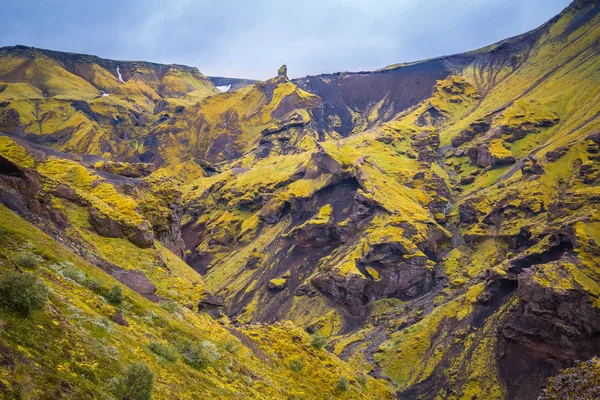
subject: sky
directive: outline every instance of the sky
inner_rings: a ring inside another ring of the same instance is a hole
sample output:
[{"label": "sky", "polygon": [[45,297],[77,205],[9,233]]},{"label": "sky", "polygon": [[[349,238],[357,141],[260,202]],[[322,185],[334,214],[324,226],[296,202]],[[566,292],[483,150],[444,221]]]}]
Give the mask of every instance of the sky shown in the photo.
[{"label": "sky", "polygon": [[287,64],[290,78],[323,73],[372,70],[396,63],[413,61],[472,50],[533,29],[547,21],[569,4],[568,0],[247,0],[2,0],[2,22],[0,26],[0,46],[21,44],[40,48],[90,54],[117,60],[140,60],[196,66],[206,75],[264,79],[275,76],[280,65]]}]

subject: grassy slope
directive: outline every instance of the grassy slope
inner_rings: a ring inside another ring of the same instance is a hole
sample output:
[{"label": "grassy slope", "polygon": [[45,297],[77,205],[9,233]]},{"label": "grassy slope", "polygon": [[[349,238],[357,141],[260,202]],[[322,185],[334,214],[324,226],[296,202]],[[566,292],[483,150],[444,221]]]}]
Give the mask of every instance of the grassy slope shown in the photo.
[{"label": "grassy slope", "polygon": [[[67,392],[74,398],[110,398],[109,382],[121,368],[135,361],[145,362],[156,373],[155,398],[287,398],[292,395],[310,398],[327,398],[334,395],[336,382],[342,374],[349,378],[349,390],[339,394],[340,398],[388,397],[388,392],[381,384],[369,379],[367,388],[356,382],[357,373],[332,355],[312,348],[305,333],[290,325],[277,325],[273,327],[249,327],[243,332],[261,340],[253,346],[258,358],[223,326],[209,317],[180,306],[173,314],[124,287],[125,303],[120,307],[130,326],[125,328],[110,321],[115,309],[92,291],[58,274],[49,267],[52,263],[67,261],[74,263],[78,269],[107,287],[120,284],[100,270],[69,251],[37,229],[2,206],[0,210],[0,270],[5,271],[12,269],[12,255],[25,243],[29,243],[44,260],[35,271],[27,271],[41,277],[52,290],[50,305],[28,318],[19,317],[7,311],[0,311],[2,326],[0,341],[5,362],[0,369],[3,393],[28,398],[54,398],[62,392]],[[180,360],[172,362],[159,358],[147,348],[151,340],[179,348],[186,339],[194,341],[210,340],[218,345],[223,358],[203,371],[196,371]],[[306,369],[298,373],[290,369],[288,364],[296,358],[302,359]],[[169,267],[174,268],[175,256],[168,256]]]}]

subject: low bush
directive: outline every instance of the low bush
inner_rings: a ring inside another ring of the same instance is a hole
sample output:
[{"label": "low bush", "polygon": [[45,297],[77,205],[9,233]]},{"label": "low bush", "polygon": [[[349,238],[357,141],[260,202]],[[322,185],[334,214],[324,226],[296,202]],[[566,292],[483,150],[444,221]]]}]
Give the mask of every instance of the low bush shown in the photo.
[{"label": "low bush", "polygon": [[83,285],[94,292],[98,294],[102,293],[104,289],[101,282],[98,280],[90,277],[86,277],[85,282],[84,280]]},{"label": "low bush", "polygon": [[124,371],[122,375],[115,379],[114,384],[114,393],[117,399],[124,400],[151,400],[154,381],[154,375],[150,369],[143,363],[133,363]]},{"label": "low bush", "polygon": [[158,342],[152,341],[149,345],[149,349],[157,355],[162,358],[168,361],[173,362],[178,359],[178,353],[173,347],[162,344]]},{"label": "low bush", "polygon": [[31,250],[27,249],[23,249],[14,254],[13,259],[14,263],[18,266],[22,268],[33,269],[37,267],[42,261],[43,263],[43,258],[35,253]]},{"label": "low bush", "polygon": [[31,274],[14,272],[12,271],[6,273],[0,280],[0,306],[13,311],[24,316],[28,316],[33,311],[42,309],[48,300],[49,294],[49,290],[45,284],[39,279]]},{"label": "low bush", "polygon": [[347,376],[341,376],[336,384],[336,390],[342,392],[342,391],[346,391],[348,388],[348,381],[346,377]]},{"label": "low bush", "polygon": [[300,372],[303,368],[304,367],[303,360],[299,358],[295,358],[297,359],[293,359],[290,363],[290,369],[291,369],[296,372]]},{"label": "low bush", "polygon": [[319,350],[323,348],[326,342],[326,340],[324,336],[319,333],[317,333],[312,336],[311,343],[314,348],[319,349]]},{"label": "low bush", "polygon": [[79,284],[83,284],[87,278],[84,272],[78,269],[73,263],[69,262],[62,262],[58,263],[50,264],[50,268],[56,272],[61,276],[65,278],[69,279]]},{"label": "low bush", "polygon": [[124,298],[121,287],[118,285],[113,285],[110,290],[106,293],[105,297],[107,301],[111,304],[116,306],[121,305],[124,299]]},{"label": "low bush", "polygon": [[173,301],[168,300],[160,303],[160,307],[165,310],[171,313],[175,313],[177,310],[177,304]]},{"label": "low bush", "polygon": [[222,357],[217,346],[213,343],[209,341],[204,341],[198,344],[196,344],[188,340],[184,345],[182,351],[182,357],[185,362],[191,366],[199,370],[204,369],[212,363],[218,360]]},{"label": "low bush", "polygon": [[368,379],[366,375],[364,374],[360,374],[357,378],[358,383],[362,386],[364,387],[367,386],[368,382]]}]

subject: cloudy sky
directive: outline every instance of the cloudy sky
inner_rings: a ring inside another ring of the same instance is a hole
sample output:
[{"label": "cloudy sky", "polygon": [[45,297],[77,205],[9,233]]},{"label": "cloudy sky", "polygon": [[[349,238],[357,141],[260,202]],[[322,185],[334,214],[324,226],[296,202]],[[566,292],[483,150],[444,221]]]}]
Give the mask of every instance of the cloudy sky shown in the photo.
[{"label": "cloudy sky", "polygon": [[2,23],[0,27],[0,46],[20,44],[50,49],[93,54],[112,59],[142,60],[197,66],[204,74],[262,79],[273,76],[281,64],[287,64],[290,77],[329,72],[371,70],[395,63],[411,61],[471,50],[535,28],[554,16],[570,3],[566,0],[236,0],[2,0]]}]

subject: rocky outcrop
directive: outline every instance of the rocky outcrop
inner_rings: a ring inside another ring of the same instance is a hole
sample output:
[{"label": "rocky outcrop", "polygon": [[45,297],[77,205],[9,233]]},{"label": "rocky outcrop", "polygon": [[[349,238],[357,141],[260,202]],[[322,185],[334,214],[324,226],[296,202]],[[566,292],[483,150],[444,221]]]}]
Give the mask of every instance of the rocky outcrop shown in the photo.
[{"label": "rocky outcrop", "polygon": [[262,136],[269,136],[283,131],[293,127],[303,126],[307,125],[310,121],[310,117],[307,112],[298,111],[294,111],[281,120],[277,120],[273,122],[268,126],[261,132]]},{"label": "rocky outcrop", "polygon": [[267,284],[268,289],[273,291],[277,291],[282,290],[287,286],[287,280],[283,278],[278,278],[274,279],[271,279]]},{"label": "rocky outcrop", "polygon": [[546,265],[542,264],[523,272],[519,275],[518,294],[520,304],[516,314],[504,327],[502,333],[505,338],[517,342],[538,356],[559,362],[570,362],[582,358],[587,359],[600,352],[600,344],[597,340],[600,336],[600,311],[592,305],[593,300],[588,292],[576,287],[566,289],[548,281],[547,285],[536,279],[536,274],[545,268],[560,271],[568,276],[568,272],[557,265]]},{"label": "rocky outcrop", "polygon": [[224,310],[225,306],[224,300],[220,297],[209,294],[207,294],[198,302],[198,312],[203,313],[201,312],[206,312],[214,318],[220,318],[223,314],[222,310]]},{"label": "rocky outcrop", "polygon": [[472,201],[468,201],[461,203],[458,207],[459,219],[461,223],[468,224],[472,224],[478,221],[478,215],[477,210],[474,205]]},{"label": "rocky outcrop", "polygon": [[124,270],[111,263],[104,263],[103,267],[110,275],[134,291],[140,294],[150,300],[157,302],[161,299],[156,295],[157,287],[147,277],[142,271],[134,270]]},{"label": "rocky outcrop", "polygon": [[111,318],[111,320],[119,325],[126,327],[129,327],[129,324],[125,317],[120,309],[116,309],[115,312]]},{"label": "rocky outcrop", "polygon": [[287,80],[287,67],[286,65],[282,65],[278,70],[278,77],[285,77]]},{"label": "rocky outcrop", "polygon": [[138,178],[147,176],[156,170],[154,164],[146,163],[133,163],[117,162],[103,161],[95,164],[92,166],[97,170],[107,172],[111,174],[119,175],[127,177]]},{"label": "rocky outcrop", "polygon": [[101,236],[117,238],[126,238],[137,246],[145,248],[154,246],[154,235],[148,223],[145,221],[139,224],[130,224],[121,222],[113,219],[104,213],[92,207],[89,209],[89,221],[93,229]]},{"label": "rocky outcrop", "polygon": [[436,159],[440,143],[440,139],[438,133],[434,131],[424,131],[414,136],[413,147],[417,152],[419,161],[431,163]]},{"label": "rocky outcrop", "polygon": [[542,165],[535,158],[531,157],[524,160],[522,166],[521,165],[521,170],[524,175],[533,176],[535,176],[543,174],[544,170]]},{"label": "rocky outcrop", "polygon": [[547,117],[541,117],[535,118],[531,121],[524,121],[518,124],[514,124],[500,125],[499,128],[507,141],[512,142],[522,139],[529,134],[534,134],[539,133],[541,129],[549,128],[557,124],[560,120],[558,116],[555,115]]},{"label": "rocky outcrop", "polygon": [[467,154],[470,158],[473,164],[482,167],[487,167],[496,168],[502,166],[513,164],[515,163],[515,159],[512,153],[505,147],[504,142],[498,139],[494,139],[489,143],[482,144],[476,147],[472,147],[467,150]]},{"label": "rocky outcrop", "polygon": [[485,132],[489,130],[491,125],[490,121],[486,119],[477,121],[469,125],[469,127],[463,130],[456,136],[452,138],[451,142],[454,147],[458,147],[464,144],[473,140],[476,136]]},{"label": "rocky outcrop", "polygon": [[[523,271],[518,278],[518,306],[512,308],[506,321],[501,328],[501,338],[498,349],[500,367],[505,377],[508,390],[513,398],[535,398],[546,377],[555,373],[577,360],[591,358],[600,351],[600,312],[594,304],[597,300],[585,289],[573,281],[572,268],[578,268],[567,259],[556,262],[540,264]],[[522,365],[521,370],[527,373],[528,382],[537,382],[537,388],[535,384],[526,385],[513,369],[515,365]]]}]

